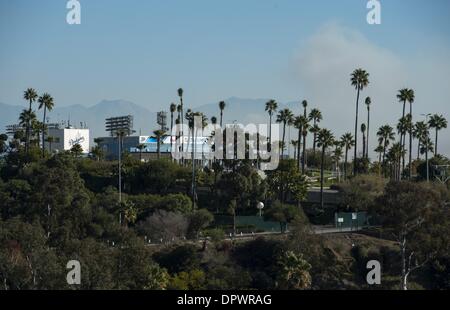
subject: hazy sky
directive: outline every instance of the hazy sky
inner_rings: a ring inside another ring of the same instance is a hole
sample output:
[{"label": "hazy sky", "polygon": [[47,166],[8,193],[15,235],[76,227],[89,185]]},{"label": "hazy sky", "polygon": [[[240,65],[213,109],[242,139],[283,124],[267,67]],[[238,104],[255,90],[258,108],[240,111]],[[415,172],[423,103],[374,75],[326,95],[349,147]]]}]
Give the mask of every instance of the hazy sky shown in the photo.
[{"label": "hazy sky", "polygon": [[[369,70],[371,83],[362,96],[371,95],[373,103],[374,127],[400,118],[401,106],[395,101],[396,90],[405,87],[415,88],[416,94],[415,113],[440,112],[449,118],[450,64],[450,0],[382,0],[382,25],[368,25],[366,21],[366,0],[319,1],[283,0],[230,0],[226,1],[196,0],[140,0],[80,0],[82,7],[81,25],[67,25],[66,20],[66,1],[0,0],[0,102],[26,105],[21,99],[23,89],[31,86],[40,91],[50,92],[59,106],[74,104],[92,105],[103,99],[127,99],[155,111],[163,108],[176,99],[176,88],[184,87],[186,105],[193,106],[214,102],[233,96],[252,98],[276,98],[279,102],[306,99],[323,111],[326,125],[341,132],[346,130],[354,112],[355,93],[348,83],[350,71],[359,66]],[[442,143],[450,154],[450,134],[444,134]]]}]

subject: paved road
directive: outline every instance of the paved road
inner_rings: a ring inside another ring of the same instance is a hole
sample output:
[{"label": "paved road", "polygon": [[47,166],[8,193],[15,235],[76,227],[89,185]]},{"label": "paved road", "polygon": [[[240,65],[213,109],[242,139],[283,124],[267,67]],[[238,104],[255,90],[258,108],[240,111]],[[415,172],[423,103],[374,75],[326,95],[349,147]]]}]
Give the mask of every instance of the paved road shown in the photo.
[{"label": "paved road", "polygon": [[[312,226],[313,230],[315,234],[330,234],[341,233],[356,232],[362,230],[362,228],[336,228],[332,226]],[[254,233],[238,234],[233,237],[226,237],[225,240],[246,240],[253,239],[260,236],[281,235],[280,232],[261,232],[259,233]],[[154,246],[159,245],[162,243],[152,243],[148,246]],[[204,239],[202,239],[197,242],[204,242]]]}]

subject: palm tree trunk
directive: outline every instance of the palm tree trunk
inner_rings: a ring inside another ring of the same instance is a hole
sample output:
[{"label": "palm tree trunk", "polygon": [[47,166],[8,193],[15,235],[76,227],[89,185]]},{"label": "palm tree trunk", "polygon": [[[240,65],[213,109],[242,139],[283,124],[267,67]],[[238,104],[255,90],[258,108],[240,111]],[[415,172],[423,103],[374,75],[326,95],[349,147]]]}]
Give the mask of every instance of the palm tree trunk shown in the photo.
[{"label": "palm tree trunk", "polygon": [[[313,153],[315,157],[316,151],[316,132],[314,132],[313,137]],[[314,129],[316,125],[316,119],[314,119],[313,126],[314,124]]]},{"label": "palm tree trunk", "polygon": [[173,123],[173,112],[171,112],[171,123],[170,136],[170,140],[171,152],[173,152],[173,141],[172,137]]},{"label": "palm tree trunk", "polygon": [[357,89],[357,93],[356,108],[355,127],[355,144],[354,151],[353,168],[353,172],[355,176],[357,172],[356,166],[357,152],[358,138],[357,140],[358,126],[358,116],[359,104],[360,88],[358,84]]},{"label": "palm tree trunk", "polygon": [[369,142],[370,126],[370,109],[368,109],[368,113],[367,128],[367,139],[366,144],[367,142],[366,149],[366,158],[368,158],[369,148]]},{"label": "palm tree trunk", "polygon": [[220,115],[220,125],[222,128],[223,122],[222,124],[223,116],[223,111],[221,108]]},{"label": "palm tree trunk", "polygon": [[[30,117],[27,121],[26,130],[26,142],[25,147],[27,154],[29,150],[30,141],[31,129],[31,120]],[[31,115],[32,107],[32,101],[30,98],[29,103],[29,115]]]},{"label": "palm tree trunk", "polygon": [[44,103],[43,123],[42,140],[42,156],[44,159],[45,153],[45,127],[46,111],[46,106]]},{"label": "palm tree trunk", "polygon": [[345,154],[344,169],[344,179],[348,178],[347,177],[347,169],[348,153],[348,146],[346,146],[345,150]]},{"label": "palm tree trunk", "polygon": [[325,151],[325,147],[322,147],[321,165],[321,170],[320,175],[321,173],[320,193],[320,204],[323,211],[324,208],[323,191],[324,173],[324,163]]},{"label": "palm tree trunk", "polygon": [[283,125],[283,129],[282,144],[282,148],[281,155],[282,159],[284,155],[284,150],[285,144],[284,146],[285,138],[285,134],[286,122],[284,122]]},{"label": "palm tree trunk", "polygon": [[269,113],[269,144],[267,148],[270,153],[271,149],[271,144],[272,140],[271,142],[272,134],[271,130],[272,118],[272,113]]},{"label": "palm tree trunk", "polygon": [[180,119],[181,125],[181,133],[182,141],[183,141],[181,145],[181,154],[182,152],[181,160],[182,166],[184,163],[184,156],[183,158],[184,150],[184,131],[183,127],[184,121],[183,101],[182,97],[180,97],[180,103],[181,109],[180,113],[181,113]]},{"label": "palm tree trunk", "polygon": [[[403,150],[402,155],[402,161],[401,166],[403,171],[405,168],[405,159],[406,147],[405,149],[406,141],[406,132],[402,134],[403,138],[402,147]],[[405,117],[405,113],[406,99],[403,104],[403,118]]]},{"label": "palm tree trunk", "polygon": [[159,161],[160,157],[160,138],[158,135],[157,140],[157,158]]},{"label": "palm tree trunk", "polygon": [[301,136],[302,137],[301,133],[301,129],[300,127],[298,133],[297,150],[297,167],[300,172],[301,157],[300,154],[302,138],[301,140]]},{"label": "palm tree trunk", "polygon": [[438,130],[436,127],[435,134],[435,150],[434,154],[436,157],[438,153],[437,153],[438,137]]},{"label": "palm tree trunk", "polygon": [[366,151],[366,140],[365,133],[363,133],[363,157],[365,157]]},{"label": "palm tree trunk", "polygon": [[420,139],[419,137],[418,141],[417,156],[417,160],[420,160],[420,148],[421,144]]},{"label": "palm tree trunk", "polygon": [[383,149],[382,164],[382,168],[384,171],[384,175],[386,176],[385,162],[385,158],[387,145],[387,139],[385,139],[384,142]]},{"label": "palm tree trunk", "polygon": [[409,129],[409,179],[412,179],[412,123],[412,104],[410,101],[410,111],[411,121],[411,125]]},{"label": "palm tree trunk", "polygon": [[303,147],[302,164],[302,174],[305,174],[306,158],[306,135],[303,135]]}]

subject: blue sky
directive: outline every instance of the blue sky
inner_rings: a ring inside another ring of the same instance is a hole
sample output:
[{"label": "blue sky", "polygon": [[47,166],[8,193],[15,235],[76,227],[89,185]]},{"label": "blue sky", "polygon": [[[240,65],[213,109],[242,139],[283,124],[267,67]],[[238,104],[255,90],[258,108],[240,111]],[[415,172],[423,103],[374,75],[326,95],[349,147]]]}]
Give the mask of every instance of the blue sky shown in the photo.
[{"label": "blue sky", "polygon": [[[245,98],[273,98],[281,102],[307,99],[312,107],[319,108],[325,116],[321,126],[333,129],[337,137],[353,128],[355,93],[349,82],[349,75],[355,68],[362,67],[370,73],[370,85],[361,95],[372,97],[371,131],[384,124],[396,124],[402,109],[395,97],[399,88],[409,87],[417,91],[414,106],[415,121],[424,113],[439,113],[450,119],[448,95],[450,88],[450,0],[382,0],[382,25],[369,25],[366,21],[366,0],[315,1],[289,0],[233,0],[223,1],[201,0],[81,0],[81,25],[67,25],[66,20],[66,0],[0,0],[0,103],[27,105],[21,98],[24,88],[33,87],[41,93],[45,91],[52,94],[58,107],[76,104],[91,106],[105,99],[122,99],[131,101],[154,111],[168,108],[170,103],[177,100],[176,89],[184,87],[186,107],[194,107],[219,101],[233,96]],[[450,129],[441,133],[441,150],[450,155]]]},{"label": "blue sky", "polygon": [[320,1],[281,0],[277,1],[245,0],[214,1],[196,0],[139,1],[135,0],[82,0],[82,25],[67,25],[65,19],[67,10],[65,0],[51,1],[0,0],[0,103],[21,104],[21,91],[30,85],[41,91],[47,91],[53,94],[58,105],[80,104],[91,105],[103,99],[126,99],[155,110],[162,108],[176,98],[176,89],[181,86],[185,89],[186,102],[193,106],[214,102],[232,96],[255,98],[275,98],[281,101],[295,100],[302,97],[305,86],[293,76],[293,64],[305,41],[325,25],[333,23],[359,32],[375,45],[387,49],[401,58],[412,57],[418,46],[434,45],[447,47],[449,43],[450,21],[450,0],[396,0],[382,1],[382,25],[371,26],[366,23],[366,0]]}]

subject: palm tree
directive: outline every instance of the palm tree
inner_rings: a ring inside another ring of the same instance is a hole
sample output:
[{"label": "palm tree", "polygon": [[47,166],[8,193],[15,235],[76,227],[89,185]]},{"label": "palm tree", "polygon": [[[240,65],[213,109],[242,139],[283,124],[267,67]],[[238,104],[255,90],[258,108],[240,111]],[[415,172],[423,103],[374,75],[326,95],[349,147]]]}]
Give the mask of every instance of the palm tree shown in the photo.
[{"label": "palm tree", "polygon": [[74,144],[70,150],[70,151],[74,156],[76,158],[80,157],[83,151],[83,150],[80,144],[76,143],[78,144]]},{"label": "palm tree", "polygon": [[211,123],[212,125],[216,125],[217,123],[217,117],[213,116],[212,118],[211,116]]},{"label": "palm tree", "polygon": [[[298,129],[298,138],[295,144],[293,142],[292,144],[294,147],[294,159],[298,160],[297,161],[297,167],[300,171],[300,158],[301,158],[300,154],[300,150],[302,131],[302,125],[301,116],[298,116],[294,118],[293,121],[294,128]],[[297,155],[298,157],[295,156]]]},{"label": "palm tree", "polygon": [[[403,103],[403,111],[402,118],[405,117],[405,110],[406,102],[408,102],[410,106],[410,112],[409,114],[410,118],[410,122],[412,122],[412,116],[413,118],[412,109],[412,104],[414,101],[415,97],[414,90],[405,88],[400,90],[399,91],[397,95],[398,100]],[[412,176],[412,126],[409,126],[409,178],[413,177]],[[404,133],[403,136],[403,149],[405,149],[405,141],[406,133]],[[403,169],[404,167],[404,158],[403,160]]]},{"label": "palm tree", "polygon": [[[180,107],[179,111],[181,118],[180,116],[181,128],[181,132],[180,134],[183,140],[184,140],[183,123],[183,109],[184,111],[183,102],[183,94],[184,92],[182,88],[179,88],[177,91],[178,95],[180,99]],[[184,143],[182,143],[181,146],[181,151],[183,154],[184,148]],[[183,161],[183,158],[182,159]]]},{"label": "palm tree", "polygon": [[320,172],[321,176],[320,193],[320,200],[321,208],[324,209],[323,191],[324,175],[324,162],[326,149],[334,144],[334,137],[330,130],[325,129],[321,129],[318,134],[318,147],[322,147],[321,163],[321,167]]},{"label": "palm tree", "polygon": [[383,153],[383,151],[384,149],[382,144],[380,143],[375,149],[374,151],[379,154],[378,164],[381,165],[381,157]]},{"label": "palm tree", "polygon": [[173,139],[172,135],[174,123],[174,114],[177,110],[177,105],[175,103],[171,103],[170,106],[171,120],[171,124],[170,141],[171,150],[173,153]]},{"label": "palm tree", "polygon": [[[302,140],[301,140],[303,132],[304,131],[302,127],[301,127],[297,129],[299,129],[299,139],[298,147],[297,145],[298,150],[297,152],[299,157],[298,158],[298,167],[300,167],[300,147],[301,149]],[[303,115],[306,119],[307,117],[307,108],[308,104],[307,100],[303,100],[301,104],[303,108]],[[303,142],[304,144],[306,141]]]},{"label": "palm tree", "polygon": [[423,121],[420,121],[416,123],[413,129],[413,133],[414,137],[418,140],[417,159],[418,160],[420,159],[420,155],[421,143],[424,138],[429,135],[428,128],[428,124]]},{"label": "palm tree", "polygon": [[225,101],[221,101],[219,102],[220,116],[220,125],[222,128],[223,124],[223,112],[226,106],[226,105]]},{"label": "palm tree", "polygon": [[282,144],[281,142],[282,148],[281,152],[281,156],[282,158],[284,154],[285,144],[285,139],[286,125],[288,125],[292,124],[293,118],[293,113],[287,108],[286,108],[278,112],[277,119],[277,123],[282,123],[283,125]]},{"label": "palm tree", "polygon": [[160,152],[161,138],[165,135],[165,131],[161,130],[157,130],[153,131],[153,133],[155,136],[157,140],[157,159],[160,159]]},{"label": "palm tree", "polygon": [[265,111],[267,111],[269,115],[269,146],[268,150],[270,151],[271,145],[272,139],[271,141],[272,136],[271,133],[271,129],[272,119],[273,113],[277,111],[278,105],[276,101],[272,99],[265,103]]},{"label": "palm tree", "polygon": [[406,150],[405,145],[406,137],[406,133],[409,132],[412,126],[411,118],[410,114],[405,115],[407,116],[401,118],[398,122],[397,126],[397,130],[400,137],[400,144],[402,147],[404,152],[401,153],[405,155],[403,155],[402,158],[402,166],[401,164],[403,171],[405,168],[405,158]]},{"label": "palm tree", "polygon": [[311,130],[311,131],[313,134],[313,154],[315,155],[316,144],[317,140],[317,135],[320,129],[318,126],[318,124],[322,119],[322,114],[320,110],[316,109],[312,109],[309,114],[309,120],[312,120],[313,122],[313,126]]},{"label": "palm tree", "polygon": [[363,150],[363,158],[365,158],[366,148],[366,129],[367,129],[365,124],[363,123],[362,122],[360,129],[362,134]]},{"label": "palm tree", "polygon": [[[291,142],[290,142],[294,149],[294,160],[297,160],[298,156],[297,158],[297,148],[299,144],[299,140],[291,140]],[[300,134],[299,135],[300,137]]]},{"label": "palm tree", "polygon": [[400,180],[401,172],[401,159],[405,152],[404,148],[402,147],[401,143],[397,142],[399,143],[394,143],[387,154],[387,158],[391,164],[391,177],[395,180]]},{"label": "palm tree", "polygon": [[47,110],[50,111],[52,110],[54,106],[54,102],[52,97],[49,93],[44,93],[43,95],[39,97],[38,101],[39,105],[39,109],[40,109],[44,108],[43,117],[42,141],[42,157],[44,157],[45,153],[45,132],[46,114]]},{"label": "palm tree", "polygon": [[348,151],[354,146],[355,142],[351,133],[347,132],[349,133],[345,133],[341,138],[341,141],[345,148],[345,153],[344,172],[344,178],[347,178],[347,171],[348,155]]},{"label": "palm tree", "polygon": [[305,172],[306,158],[306,138],[310,127],[309,120],[306,116],[303,116],[302,119],[301,118],[303,133],[302,131],[303,139],[303,147],[302,162],[301,160],[302,166],[302,174],[306,173]]},{"label": "palm tree", "polygon": [[430,117],[429,124],[430,127],[435,129],[435,145],[434,154],[435,156],[439,154],[437,152],[438,140],[438,132],[442,129],[448,128],[447,127],[448,124],[446,119],[441,115],[439,115],[435,114]]},{"label": "palm tree", "polygon": [[428,154],[429,152],[433,152],[433,143],[428,135],[422,141],[421,152],[421,154],[425,154],[426,166],[426,171],[427,181],[429,181],[429,173]]},{"label": "palm tree", "polygon": [[142,151],[145,147],[145,144],[139,144],[135,147],[139,150],[139,159],[141,163],[142,161]]},{"label": "palm tree", "polygon": [[370,111],[371,99],[372,98],[368,97],[365,99],[365,103],[367,108],[367,139],[366,150],[366,154],[365,155],[367,159],[369,157],[368,152],[369,154],[369,143],[370,125]]},{"label": "palm tree", "polygon": [[[32,103],[36,101],[38,97],[38,95],[36,91],[32,88],[28,88],[24,93],[24,99],[29,101],[29,105],[28,114],[31,115],[32,109]],[[28,153],[30,141],[30,134],[31,120],[29,120],[29,122],[23,125],[26,127],[26,141],[25,148]]]},{"label": "palm tree", "polygon": [[19,116],[19,125],[20,125],[26,128],[26,134],[25,139],[26,137],[25,144],[25,148],[27,151],[30,143],[31,133],[31,124],[36,121],[36,115],[33,111],[28,109],[24,109]]},{"label": "palm tree", "polygon": [[394,132],[392,127],[388,125],[385,125],[380,127],[377,133],[377,135],[379,139],[379,144],[383,146],[383,152],[382,161],[383,167],[385,164],[385,160],[387,148],[391,140],[392,142],[395,138]]},{"label": "palm tree", "polygon": [[354,159],[354,173],[356,176],[357,170],[356,164],[357,152],[357,145],[358,121],[359,99],[360,93],[364,88],[368,86],[369,82],[369,73],[362,69],[355,69],[351,75],[351,85],[354,86],[357,91],[356,107],[355,126],[355,136]]}]

